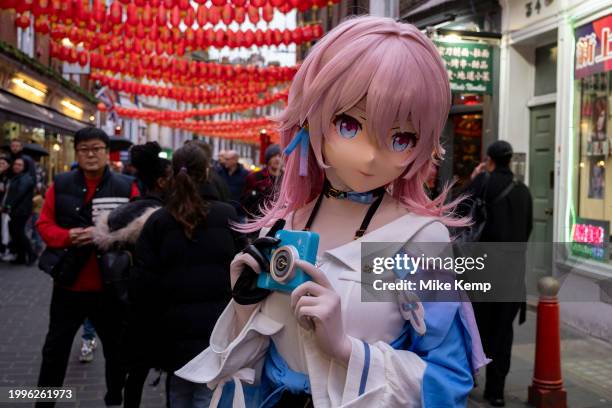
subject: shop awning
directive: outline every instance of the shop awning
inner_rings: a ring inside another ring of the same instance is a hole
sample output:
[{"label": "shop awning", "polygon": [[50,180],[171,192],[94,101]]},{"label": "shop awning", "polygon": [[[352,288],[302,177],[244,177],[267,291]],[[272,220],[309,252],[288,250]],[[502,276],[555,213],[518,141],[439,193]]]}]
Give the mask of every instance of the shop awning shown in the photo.
[{"label": "shop awning", "polygon": [[443,4],[451,2],[455,0],[426,0],[416,7],[403,14],[401,17],[403,19],[411,17],[427,11],[439,6],[443,5]]},{"label": "shop awning", "polygon": [[42,127],[51,131],[62,133],[69,133],[71,134],[88,125],[88,124],[74,119],[48,108],[37,105],[26,101],[9,93],[0,90],[0,117],[10,120],[15,120],[14,116],[19,117],[20,121],[28,125],[38,127]]}]

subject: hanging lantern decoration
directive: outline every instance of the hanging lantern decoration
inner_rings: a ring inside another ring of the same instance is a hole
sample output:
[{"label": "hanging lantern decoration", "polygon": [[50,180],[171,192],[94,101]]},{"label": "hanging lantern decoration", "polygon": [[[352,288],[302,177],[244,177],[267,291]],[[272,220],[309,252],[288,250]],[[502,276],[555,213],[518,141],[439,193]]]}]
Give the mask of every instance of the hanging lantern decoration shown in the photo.
[{"label": "hanging lantern decoration", "polygon": [[256,25],[260,20],[259,9],[251,5],[247,8],[247,12],[249,20],[253,25]]},{"label": "hanging lantern decoration", "polygon": [[238,24],[242,24],[245,22],[246,16],[246,10],[244,7],[240,6],[236,6],[234,9],[234,19]]},{"label": "hanging lantern decoration", "polygon": [[212,6],[208,11],[208,21],[214,26],[216,25],[220,22],[221,18],[221,10],[220,8],[216,6]]},{"label": "hanging lantern decoration", "polygon": [[30,18],[27,13],[22,14],[18,15],[15,21],[15,25],[23,30],[27,29],[30,26],[31,22]]},{"label": "hanging lantern decoration", "polygon": [[221,7],[227,4],[227,0],[211,0],[213,6],[217,7]]},{"label": "hanging lantern decoration", "polygon": [[266,4],[266,0],[250,0],[249,3],[252,6],[257,8],[261,8]]},{"label": "hanging lantern decoration", "polygon": [[35,24],[35,28],[36,32],[43,34],[48,34],[50,31],[50,25],[46,15],[42,15],[36,20]]},{"label": "hanging lantern decoration", "polygon": [[265,22],[269,24],[273,19],[274,15],[274,8],[269,4],[267,4],[263,7],[262,12],[262,18]]},{"label": "hanging lantern decoration", "polygon": [[205,4],[199,4],[196,17],[199,27],[204,27],[208,21],[208,9]]},{"label": "hanging lantern decoration", "polygon": [[[35,0],[31,5],[29,9],[32,13],[32,15],[36,18],[40,16],[48,13],[49,5],[49,0]],[[4,2],[0,1],[0,9],[2,9],[5,7],[1,4]]]},{"label": "hanging lantern decoration", "polygon": [[180,25],[181,21],[181,17],[180,10],[178,6],[174,6],[174,8],[172,8],[170,22],[172,26],[178,28]]},{"label": "hanging lantern decoration", "polygon": [[184,18],[184,22],[187,27],[190,28],[194,25],[196,19],[195,16],[195,12],[193,8],[189,5],[188,4],[186,13]]},{"label": "hanging lantern decoration", "polygon": [[122,19],[123,9],[120,3],[116,1],[115,1],[111,4],[110,9],[110,21],[115,25],[117,25],[121,23]]},{"label": "hanging lantern decoration", "polygon": [[158,11],[156,17],[156,21],[158,25],[158,26],[163,27],[167,25],[167,11],[163,3],[158,7]]},{"label": "hanging lantern decoration", "polygon": [[225,4],[222,9],[222,20],[224,24],[229,25],[233,20],[234,22],[234,8],[229,4]]}]

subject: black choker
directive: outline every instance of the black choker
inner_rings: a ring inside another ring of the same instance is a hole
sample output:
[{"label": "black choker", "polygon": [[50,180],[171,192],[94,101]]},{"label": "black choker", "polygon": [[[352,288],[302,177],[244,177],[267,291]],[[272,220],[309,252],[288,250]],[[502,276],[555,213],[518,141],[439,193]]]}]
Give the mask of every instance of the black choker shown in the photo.
[{"label": "black choker", "polygon": [[325,180],[323,189],[323,193],[326,197],[330,197],[338,199],[348,199],[348,200],[364,204],[370,204],[378,197],[384,194],[385,188],[381,187],[370,191],[361,193],[353,192],[348,192],[339,190],[335,188],[330,185],[329,181]]}]

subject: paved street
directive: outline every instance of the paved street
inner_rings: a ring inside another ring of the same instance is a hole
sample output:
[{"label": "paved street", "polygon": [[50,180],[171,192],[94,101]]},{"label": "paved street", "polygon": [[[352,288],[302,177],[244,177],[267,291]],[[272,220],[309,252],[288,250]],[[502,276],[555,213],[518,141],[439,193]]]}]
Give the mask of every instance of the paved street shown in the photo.
[{"label": "paved street", "polygon": [[[51,290],[51,279],[35,268],[15,267],[0,263],[0,322],[1,326],[0,349],[0,386],[31,386],[36,384],[40,360],[40,353],[48,322],[48,308]],[[601,341],[583,336],[571,328],[563,327],[562,332],[563,374],[570,408],[595,408],[612,407],[612,346]],[[508,381],[508,407],[525,407],[527,388],[532,379],[535,324],[535,315],[528,312],[528,322],[516,329],[512,368]],[[66,378],[66,385],[76,387],[78,402],[58,404],[58,407],[103,407],[102,399],[104,391],[103,362],[101,350],[96,350],[96,360],[90,364],[83,364],[78,361],[80,340],[73,343],[73,350]],[[162,380],[157,387],[146,385],[143,401],[144,408],[164,407],[164,389]],[[473,392],[469,407],[486,407],[481,398],[482,385]],[[147,382],[152,382],[156,377],[153,372]],[[27,404],[15,404],[16,407],[23,407]]]},{"label": "paved street", "polygon": [[[47,330],[49,305],[52,281],[47,275],[35,268],[16,267],[1,263],[0,268],[0,334],[0,386],[32,386],[36,385],[41,358],[41,350]],[[80,363],[78,359],[81,341],[78,337],[74,344],[66,378],[65,385],[76,388],[78,402],[57,404],[57,407],[103,407],[104,379],[102,350],[97,348],[94,362],[87,364]],[[142,407],[153,408],[166,406],[163,379],[157,387],[145,385]],[[147,383],[151,383],[156,377],[155,373],[151,373]],[[20,403],[13,406],[24,408],[27,404]],[[12,406],[0,403],[2,407]]]}]

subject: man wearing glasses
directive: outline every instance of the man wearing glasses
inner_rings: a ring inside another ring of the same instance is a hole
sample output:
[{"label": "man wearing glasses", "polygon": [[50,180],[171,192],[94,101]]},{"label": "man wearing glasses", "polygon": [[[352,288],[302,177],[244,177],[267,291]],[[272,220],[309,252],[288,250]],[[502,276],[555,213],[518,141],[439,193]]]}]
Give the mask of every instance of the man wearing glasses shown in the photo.
[{"label": "man wearing glasses", "polygon": [[[119,360],[119,342],[122,318],[119,303],[103,290],[103,281],[97,261],[97,251],[92,242],[93,226],[97,218],[105,211],[110,211],[138,195],[138,188],[132,178],[111,172],[107,164],[109,159],[109,136],[98,128],[85,128],[76,132],[74,139],[78,168],[56,176],[47,194],[37,227],[48,248],[41,257],[39,266],[55,278],[50,308],[50,323],[42,353],[42,361],[38,383],[38,387],[61,387],[63,383],[74,337],[86,317],[90,319],[102,342],[105,357],[107,393],[104,399],[107,405],[121,405],[124,373]],[[52,406],[53,403],[40,403],[40,406]]]}]

